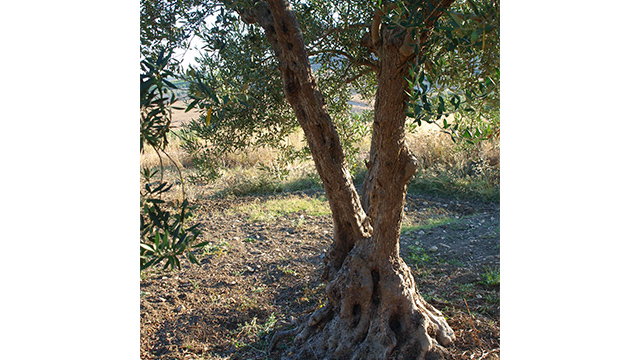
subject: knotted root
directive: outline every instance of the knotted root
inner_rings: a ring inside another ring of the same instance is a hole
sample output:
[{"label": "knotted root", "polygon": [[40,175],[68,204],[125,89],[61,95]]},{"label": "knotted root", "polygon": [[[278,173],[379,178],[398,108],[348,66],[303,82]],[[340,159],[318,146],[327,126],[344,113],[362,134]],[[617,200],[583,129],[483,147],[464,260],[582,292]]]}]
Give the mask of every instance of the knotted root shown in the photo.
[{"label": "knotted root", "polygon": [[336,277],[327,287],[328,303],[310,316],[297,327],[282,334],[276,334],[272,340],[271,347],[275,347],[282,338],[295,336],[294,344],[295,350],[284,359],[358,359],[367,360],[396,358],[401,359],[435,359],[447,357],[447,351],[442,347],[451,343],[455,338],[453,331],[448,325],[441,312],[426,302],[417,292],[414,280],[407,265],[398,257],[395,261],[379,263],[370,259],[363,250],[354,249],[348,257]]}]

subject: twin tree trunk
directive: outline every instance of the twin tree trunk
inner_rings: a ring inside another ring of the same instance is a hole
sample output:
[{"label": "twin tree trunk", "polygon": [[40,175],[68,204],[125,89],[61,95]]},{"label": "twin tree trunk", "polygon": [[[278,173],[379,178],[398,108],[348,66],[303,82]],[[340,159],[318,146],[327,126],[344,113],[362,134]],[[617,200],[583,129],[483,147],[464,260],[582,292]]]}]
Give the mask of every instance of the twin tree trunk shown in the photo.
[{"label": "twin tree trunk", "polygon": [[452,342],[456,337],[441,313],[430,305],[419,295],[409,268],[399,256],[399,236],[407,185],[417,169],[417,162],[407,148],[404,134],[408,67],[408,56],[400,51],[405,39],[383,28],[370,45],[376,48],[379,60],[378,79],[368,174],[360,198],[349,173],[337,133],[325,106],[324,98],[313,76],[301,32],[294,13],[286,0],[256,1],[254,8],[240,13],[244,20],[262,27],[279,60],[285,93],[305,134],[332,211],[334,226],[334,241],[325,257],[328,303],[291,331],[274,336],[272,347],[286,335],[295,335],[295,350],[286,356],[295,359],[422,359],[443,357],[446,353],[441,346]]}]

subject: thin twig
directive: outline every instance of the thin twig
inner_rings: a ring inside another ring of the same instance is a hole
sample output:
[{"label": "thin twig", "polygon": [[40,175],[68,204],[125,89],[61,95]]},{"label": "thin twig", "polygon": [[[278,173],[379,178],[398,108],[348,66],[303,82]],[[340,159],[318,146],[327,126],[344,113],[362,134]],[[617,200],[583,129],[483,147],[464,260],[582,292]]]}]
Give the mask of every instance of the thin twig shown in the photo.
[{"label": "thin twig", "polygon": [[185,184],[183,179],[182,174],[177,163],[168,155],[164,149],[160,149],[174,165],[175,166],[179,176],[180,180],[181,187],[182,193],[182,201],[184,202],[186,198]]},{"label": "thin twig", "polygon": [[474,331],[473,334],[474,339],[478,345],[481,343],[476,334],[477,332],[477,330],[475,326],[474,319],[473,315],[471,313],[465,298],[463,298],[465,305],[469,315],[471,318],[471,323]]},{"label": "thin twig", "polygon": [[484,354],[478,359],[481,360],[487,356],[500,350],[499,347],[498,349],[494,349],[490,351],[485,354]]},{"label": "thin twig", "polygon": [[162,158],[156,147],[153,147],[153,148],[157,155],[160,163],[160,183],[164,182],[163,181],[163,177],[164,169]]}]

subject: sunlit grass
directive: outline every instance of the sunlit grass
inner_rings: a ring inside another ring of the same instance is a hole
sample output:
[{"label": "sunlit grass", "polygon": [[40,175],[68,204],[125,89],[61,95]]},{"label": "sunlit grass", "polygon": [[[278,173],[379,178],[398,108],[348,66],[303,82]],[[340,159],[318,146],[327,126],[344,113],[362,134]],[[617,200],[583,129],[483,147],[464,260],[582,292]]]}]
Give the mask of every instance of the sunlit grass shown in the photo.
[{"label": "sunlit grass", "polygon": [[431,229],[435,227],[447,224],[452,224],[457,222],[460,220],[450,217],[441,217],[439,218],[431,218],[423,220],[418,222],[415,220],[410,219],[410,218],[403,222],[401,229],[401,234],[406,234],[408,233],[422,230],[423,231]]},{"label": "sunlit grass", "polygon": [[247,215],[250,221],[257,221],[270,222],[275,221],[278,217],[294,213],[302,212],[309,216],[320,216],[330,214],[330,208],[327,201],[324,197],[313,197],[291,196],[286,198],[269,200],[263,203],[255,203],[237,206],[231,209],[232,212],[243,213]]}]

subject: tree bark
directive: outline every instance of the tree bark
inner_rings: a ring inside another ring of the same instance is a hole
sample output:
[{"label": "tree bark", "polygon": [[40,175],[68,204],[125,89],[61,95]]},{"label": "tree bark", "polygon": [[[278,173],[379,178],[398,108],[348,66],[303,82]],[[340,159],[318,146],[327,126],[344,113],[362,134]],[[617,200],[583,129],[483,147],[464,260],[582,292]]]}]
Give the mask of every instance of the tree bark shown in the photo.
[{"label": "tree bark", "polygon": [[294,13],[286,0],[255,1],[251,10],[240,13],[246,22],[259,22],[278,57],[286,96],[306,136],[316,167],[324,185],[334,220],[334,242],[325,257],[328,303],[291,331],[277,334],[272,341],[272,348],[285,336],[295,333],[295,350],[287,358],[298,359],[426,359],[446,356],[446,351],[438,344],[447,345],[456,337],[441,313],[426,302],[419,294],[409,268],[399,256],[399,236],[407,185],[417,169],[417,162],[407,148],[404,134],[408,69],[408,60],[415,56],[407,53],[405,39],[400,29],[378,29],[374,46],[380,60],[369,167],[361,202],[350,176],[336,130],[326,109],[324,99],[313,76],[301,32]]},{"label": "tree bark", "polygon": [[291,105],[304,132],[318,172],[321,178],[332,213],[334,225],[334,241],[325,257],[326,268],[324,276],[326,280],[332,279],[340,268],[347,255],[358,241],[370,236],[371,228],[348,170],[344,153],[336,130],[325,105],[324,97],[313,77],[309,60],[299,26],[293,11],[287,1],[269,0],[268,2],[258,1],[250,12],[241,14],[247,22],[258,22],[263,29],[279,60],[286,98]]}]

